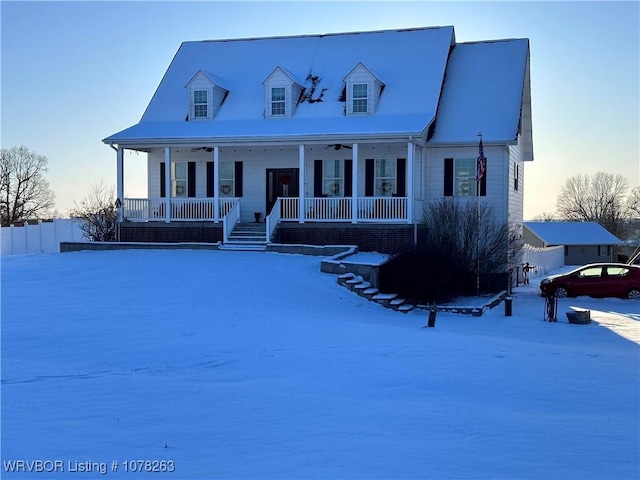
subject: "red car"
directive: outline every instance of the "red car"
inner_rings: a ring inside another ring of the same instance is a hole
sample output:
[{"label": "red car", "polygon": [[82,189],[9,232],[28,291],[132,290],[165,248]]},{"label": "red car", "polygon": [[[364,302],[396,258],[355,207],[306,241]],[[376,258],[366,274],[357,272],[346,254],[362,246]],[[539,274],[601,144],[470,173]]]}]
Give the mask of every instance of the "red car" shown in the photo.
[{"label": "red car", "polygon": [[582,266],[565,274],[549,276],[540,281],[540,288],[543,296],[552,296],[561,297],[587,295],[594,297],[617,297],[640,300],[640,266],[636,265],[613,263],[599,263]]}]

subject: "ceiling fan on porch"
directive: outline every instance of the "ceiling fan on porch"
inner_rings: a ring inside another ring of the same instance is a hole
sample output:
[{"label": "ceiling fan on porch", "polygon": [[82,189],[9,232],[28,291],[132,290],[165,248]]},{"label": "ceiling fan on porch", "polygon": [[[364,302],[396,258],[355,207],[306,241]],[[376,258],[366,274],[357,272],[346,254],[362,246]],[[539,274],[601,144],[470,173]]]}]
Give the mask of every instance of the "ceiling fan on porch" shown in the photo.
[{"label": "ceiling fan on porch", "polygon": [[198,147],[196,148],[192,148],[192,150],[190,151],[195,152],[200,150],[204,150],[209,153],[213,151],[213,148],[209,147]]},{"label": "ceiling fan on porch", "polygon": [[327,148],[333,147],[336,150],[341,150],[342,148],[351,149],[352,149],[352,147],[348,145],[340,144],[331,144],[333,145],[328,145]]}]

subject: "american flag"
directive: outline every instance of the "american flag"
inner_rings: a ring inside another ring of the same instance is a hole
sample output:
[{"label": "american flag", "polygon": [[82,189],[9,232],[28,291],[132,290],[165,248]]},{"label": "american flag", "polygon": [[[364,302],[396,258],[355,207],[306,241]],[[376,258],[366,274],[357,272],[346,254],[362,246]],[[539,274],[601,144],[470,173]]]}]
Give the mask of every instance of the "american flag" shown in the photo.
[{"label": "american flag", "polygon": [[484,175],[486,170],[486,159],[484,155],[483,144],[481,137],[479,144],[479,155],[477,158],[476,183],[480,181]]}]

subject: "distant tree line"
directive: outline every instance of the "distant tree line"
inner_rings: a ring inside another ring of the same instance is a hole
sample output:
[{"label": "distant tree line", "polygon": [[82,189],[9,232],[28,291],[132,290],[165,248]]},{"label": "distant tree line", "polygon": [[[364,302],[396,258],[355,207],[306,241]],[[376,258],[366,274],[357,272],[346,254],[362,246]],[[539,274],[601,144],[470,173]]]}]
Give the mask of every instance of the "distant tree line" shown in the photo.
[{"label": "distant tree line", "polygon": [[640,234],[640,186],[629,190],[629,184],[624,176],[602,172],[598,172],[593,175],[584,175],[580,174],[569,178],[561,188],[556,201],[556,211],[539,215],[533,219],[540,221],[560,220],[565,221],[591,221],[596,222],[621,239],[636,237]]}]

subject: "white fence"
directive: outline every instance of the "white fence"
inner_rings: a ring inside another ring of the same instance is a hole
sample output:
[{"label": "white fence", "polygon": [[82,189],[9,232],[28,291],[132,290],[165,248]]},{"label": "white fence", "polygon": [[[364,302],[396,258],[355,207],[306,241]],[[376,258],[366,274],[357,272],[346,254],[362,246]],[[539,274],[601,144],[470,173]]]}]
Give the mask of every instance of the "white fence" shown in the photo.
[{"label": "white fence", "polygon": [[523,250],[523,263],[528,263],[534,268],[531,272],[531,276],[545,275],[554,269],[564,266],[564,246],[544,247],[534,247],[525,243]]},{"label": "white fence", "polygon": [[76,221],[69,219],[56,219],[49,222],[38,222],[38,224],[30,225],[2,227],[0,231],[1,245],[1,255],[27,254],[59,252],[59,248],[60,242],[74,242],[87,241]]}]

